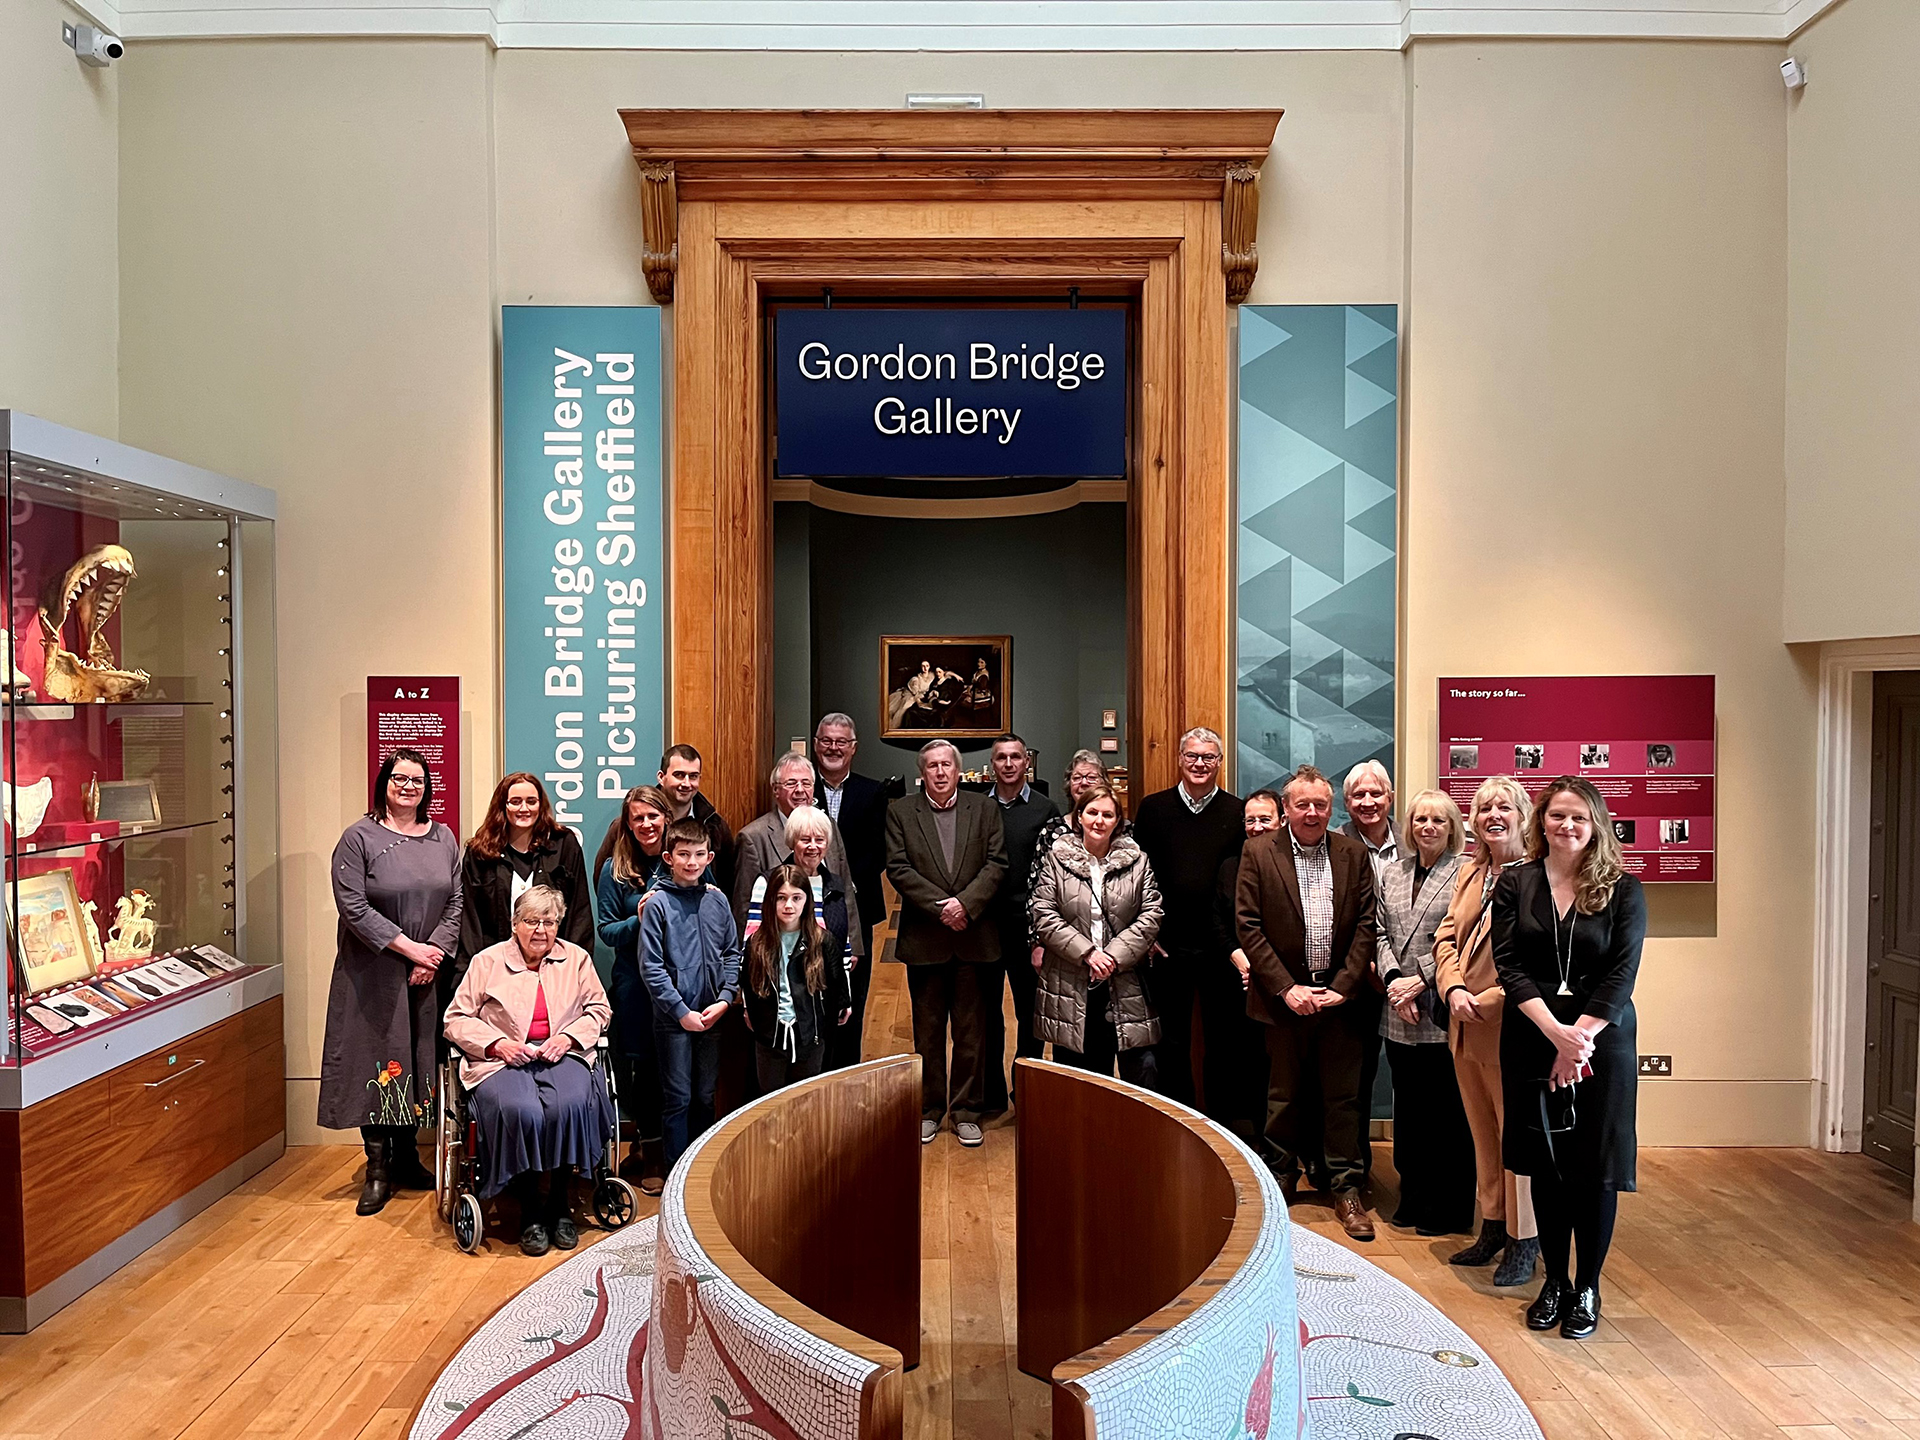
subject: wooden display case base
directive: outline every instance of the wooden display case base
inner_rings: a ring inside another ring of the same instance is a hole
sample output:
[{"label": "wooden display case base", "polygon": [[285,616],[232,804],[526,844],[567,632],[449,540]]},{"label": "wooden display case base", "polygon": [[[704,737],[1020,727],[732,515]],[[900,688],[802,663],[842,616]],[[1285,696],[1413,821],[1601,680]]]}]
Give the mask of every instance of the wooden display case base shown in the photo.
[{"label": "wooden display case base", "polygon": [[276,982],[272,993],[214,1023],[19,1109],[0,1109],[0,1333],[30,1330],[280,1156],[285,1151],[283,1006]]}]

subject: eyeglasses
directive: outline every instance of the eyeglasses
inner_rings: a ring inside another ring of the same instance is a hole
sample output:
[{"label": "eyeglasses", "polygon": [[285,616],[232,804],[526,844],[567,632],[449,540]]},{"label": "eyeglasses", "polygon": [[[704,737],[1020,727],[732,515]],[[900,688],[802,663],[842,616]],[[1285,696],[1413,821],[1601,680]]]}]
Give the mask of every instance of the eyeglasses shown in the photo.
[{"label": "eyeglasses", "polygon": [[532,931],[551,931],[557,929],[557,921],[551,917],[541,917],[537,918],[529,918],[520,922]]},{"label": "eyeglasses", "polygon": [[1221,755],[1210,753],[1186,752],[1181,755],[1182,763],[1205,769],[1216,768],[1221,762]]},{"label": "eyeglasses", "polygon": [[426,782],[424,777],[416,777],[396,775],[390,777],[390,786],[405,790],[416,789],[423,789]]}]

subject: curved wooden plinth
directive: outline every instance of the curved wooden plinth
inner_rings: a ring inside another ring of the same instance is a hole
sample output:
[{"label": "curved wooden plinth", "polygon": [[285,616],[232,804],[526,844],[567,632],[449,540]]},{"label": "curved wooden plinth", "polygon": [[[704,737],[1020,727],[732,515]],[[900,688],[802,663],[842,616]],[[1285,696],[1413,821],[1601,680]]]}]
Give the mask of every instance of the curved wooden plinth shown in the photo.
[{"label": "curved wooden plinth", "polygon": [[1153,1342],[1195,1314],[1246,1266],[1269,1218],[1284,1227],[1285,1211],[1269,1216],[1260,1176],[1245,1153],[1202,1117],[1160,1097],[1089,1072],[1023,1059],[1015,1066],[1019,1114],[1017,1173],[1018,1252],[1018,1364],[1024,1372],[1054,1384],[1053,1436],[1093,1439],[1094,1410],[1080,1381]]},{"label": "curved wooden plinth", "polygon": [[[834,1072],[778,1092],[732,1115],[703,1140],[684,1172],[686,1225],[722,1277],[759,1305],[820,1341],[872,1365],[860,1402],[859,1440],[902,1434],[902,1369],[918,1363],[920,1346],[920,1060],[914,1056],[897,1056]],[[836,1384],[830,1356],[825,1357],[822,1385]],[[798,1355],[793,1363],[804,1368],[812,1356]]]}]

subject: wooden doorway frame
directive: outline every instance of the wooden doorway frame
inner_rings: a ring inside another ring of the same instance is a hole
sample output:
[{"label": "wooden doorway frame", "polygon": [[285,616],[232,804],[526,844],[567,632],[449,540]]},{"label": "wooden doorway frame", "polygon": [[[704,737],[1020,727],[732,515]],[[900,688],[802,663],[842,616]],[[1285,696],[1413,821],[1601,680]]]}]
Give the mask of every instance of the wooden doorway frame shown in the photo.
[{"label": "wooden doorway frame", "polygon": [[669,551],[672,680],[668,731],[706,756],[706,794],[737,823],[759,812],[775,744],[772,715],[771,504],[764,435],[764,301],[832,286],[843,293],[1003,294],[1070,287],[1135,297],[1139,316],[1129,488],[1129,777],[1135,796],[1173,784],[1176,737],[1192,724],[1227,732],[1232,703],[1232,491],[1228,305],[1243,299],[1254,277],[1257,181],[1280,111],[1140,111],[822,112],[621,111],[643,179],[644,268],[656,298],[674,305]]}]

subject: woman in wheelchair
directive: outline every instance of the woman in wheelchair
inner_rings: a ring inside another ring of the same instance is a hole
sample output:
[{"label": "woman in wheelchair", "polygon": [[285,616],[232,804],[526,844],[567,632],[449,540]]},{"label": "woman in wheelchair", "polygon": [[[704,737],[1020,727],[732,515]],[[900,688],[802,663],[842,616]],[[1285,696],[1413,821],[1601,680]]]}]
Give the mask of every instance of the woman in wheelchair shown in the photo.
[{"label": "woman in wheelchair", "polygon": [[[601,1162],[612,1119],[607,1087],[593,1071],[597,1043],[610,1017],[610,1007],[588,951],[557,937],[567,904],[557,890],[535,884],[513,904],[512,938],[475,954],[447,1012],[444,1034],[462,1053],[460,1080],[468,1094],[479,1139],[477,1193],[484,1199],[511,1187],[522,1208],[521,1249],[531,1256],[574,1247],[579,1239],[567,1196],[571,1168],[590,1171]],[[548,1175],[544,1202],[538,1188],[542,1171]]]}]

